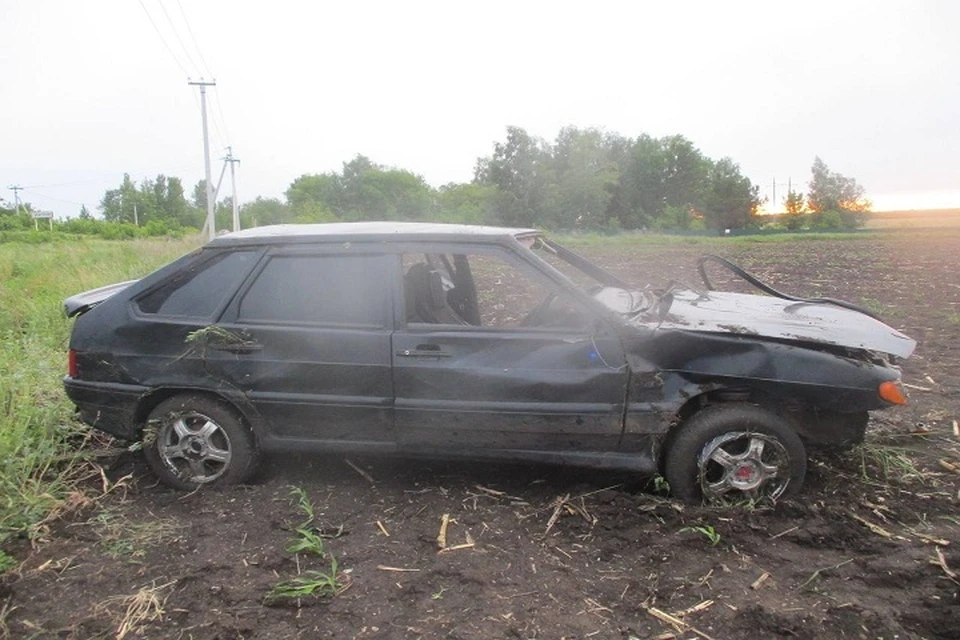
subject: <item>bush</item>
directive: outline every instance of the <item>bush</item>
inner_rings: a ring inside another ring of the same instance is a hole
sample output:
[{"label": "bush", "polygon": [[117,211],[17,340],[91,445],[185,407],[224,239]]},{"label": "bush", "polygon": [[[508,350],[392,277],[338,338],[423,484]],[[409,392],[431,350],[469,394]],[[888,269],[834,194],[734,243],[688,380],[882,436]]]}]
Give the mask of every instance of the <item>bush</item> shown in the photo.
[{"label": "bush", "polygon": [[138,228],[130,223],[106,223],[101,229],[100,235],[105,239],[111,240],[124,239],[134,239],[137,235]]},{"label": "bush", "polygon": [[34,225],[30,216],[24,213],[19,214],[9,213],[0,213],[0,230],[24,230],[33,229]]},{"label": "bush", "polygon": [[827,211],[817,213],[812,216],[812,221],[811,228],[818,230],[840,230],[846,228],[845,221],[841,213],[836,211]]}]

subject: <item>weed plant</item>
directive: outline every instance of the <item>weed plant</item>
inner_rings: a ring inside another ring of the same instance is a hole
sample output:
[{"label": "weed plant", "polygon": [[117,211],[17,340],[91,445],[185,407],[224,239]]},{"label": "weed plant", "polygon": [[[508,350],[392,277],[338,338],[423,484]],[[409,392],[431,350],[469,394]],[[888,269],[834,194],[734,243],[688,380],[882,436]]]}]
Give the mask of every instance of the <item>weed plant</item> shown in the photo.
[{"label": "weed plant", "polygon": [[70,295],[114,282],[140,277],[199,245],[199,237],[180,240],[140,240],[128,242],[89,240],[31,245],[14,242],[0,244],[0,546],[12,535],[36,535],[39,526],[62,508],[65,498],[73,492],[89,468],[85,465],[83,447],[89,430],[78,423],[62,388],[71,323],[64,315],[62,301]]},{"label": "weed plant", "polygon": [[711,546],[715,546],[720,542],[721,538],[720,534],[716,531],[714,527],[710,525],[695,525],[682,528],[679,532],[695,532],[705,537]]},{"label": "weed plant", "polygon": [[880,482],[884,484],[896,483],[925,482],[926,476],[918,467],[905,448],[867,441],[856,448],[860,458],[860,475],[862,480]]},{"label": "weed plant", "polygon": [[295,536],[286,547],[287,552],[297,554],[301,553],[308,554],[329,562],[329,571],[307,570],[292,578],[282,580],[274,584],[266,596],[265,601],[271,603],[286,599],[294,599],[314,595],[334,595],[342,589],[338,564],[336,557],[325,549],[322,536],[314,525],[314,507],[305,490],[299,487],[291,487],[291,494],[298,509],[305,519],[294,527]]}]

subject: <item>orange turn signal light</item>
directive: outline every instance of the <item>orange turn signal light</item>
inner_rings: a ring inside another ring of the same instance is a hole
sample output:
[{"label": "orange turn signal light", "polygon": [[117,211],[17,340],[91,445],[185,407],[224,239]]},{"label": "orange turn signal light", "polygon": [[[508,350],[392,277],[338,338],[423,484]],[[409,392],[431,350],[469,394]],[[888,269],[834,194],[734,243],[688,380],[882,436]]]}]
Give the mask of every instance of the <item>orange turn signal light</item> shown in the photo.
[{"label": "orange turn signal light", "polygon": [[880,398],[890,403],[900,405],[904,405],[908,402],[903,388],[898,380],[892,380],[881,383],[878,388]]}]

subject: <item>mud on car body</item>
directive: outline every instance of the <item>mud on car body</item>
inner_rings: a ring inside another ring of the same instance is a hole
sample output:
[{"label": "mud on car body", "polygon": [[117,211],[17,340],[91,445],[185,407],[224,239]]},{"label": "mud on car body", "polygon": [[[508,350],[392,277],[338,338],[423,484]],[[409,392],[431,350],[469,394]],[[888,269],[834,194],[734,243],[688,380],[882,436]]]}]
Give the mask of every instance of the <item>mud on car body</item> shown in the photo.
[{"label": "mud on car body", "polygon": [[436,224],[371,222],[262,227],[225,235],[140,280],[79,294],[64,302],[68,315],[76,316],[64,385],[84,421],[119,438],[143,441],[148,462],[164,483],[183,488],[244,481],[255,472],[262,452],[337,451],[535,461],[664,474],[674,494],[688,500],[779,498],[799,491],[805,475],[807,445],[841,445],[862,440],[870,411],[905,402],[895,362],[912,354],[914,341],[844,303],[681,289],[657,290],[631,286],[533,230]]}]

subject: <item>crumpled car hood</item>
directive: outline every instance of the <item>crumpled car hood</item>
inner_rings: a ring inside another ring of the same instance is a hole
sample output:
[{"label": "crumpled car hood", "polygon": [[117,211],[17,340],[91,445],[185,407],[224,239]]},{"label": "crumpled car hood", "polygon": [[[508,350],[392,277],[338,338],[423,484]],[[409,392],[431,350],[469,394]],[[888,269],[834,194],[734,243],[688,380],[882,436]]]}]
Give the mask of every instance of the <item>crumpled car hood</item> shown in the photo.
[{"label": "crumpled car hood", "polygon": [[889,326],[866,315],[834,305],[793,302],[774,297],[713,291],[702,293],[686,290],[675,290],[667,294],[673,298],[669,306],[663,304],[647,313],[635,317],[632,322],[654,329],[667,329],[737,334],[806,343],[816,343],[885,353],[902,358],[908,357],[915,350],[915,341]]}]

